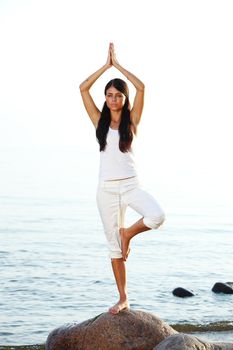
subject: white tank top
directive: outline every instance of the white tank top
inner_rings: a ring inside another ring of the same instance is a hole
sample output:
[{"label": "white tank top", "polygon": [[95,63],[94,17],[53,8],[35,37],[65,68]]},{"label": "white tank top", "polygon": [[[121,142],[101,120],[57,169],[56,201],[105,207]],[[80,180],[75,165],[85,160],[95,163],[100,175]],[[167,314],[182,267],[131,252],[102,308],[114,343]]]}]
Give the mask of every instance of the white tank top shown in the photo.
[{"label": "white tank top", "polygon": [[109,127],[109,129],[106,140],[107,142],[105,150],[100,152],[100,160],[99,177],[101,181],[105,181],[122,179],[130,177],[137,176],[136,168],[135,164],[134,155],[132,149],[129,151],[124,153],[120,151],[119,146],[119,134],[118,130],[114,130]]}]

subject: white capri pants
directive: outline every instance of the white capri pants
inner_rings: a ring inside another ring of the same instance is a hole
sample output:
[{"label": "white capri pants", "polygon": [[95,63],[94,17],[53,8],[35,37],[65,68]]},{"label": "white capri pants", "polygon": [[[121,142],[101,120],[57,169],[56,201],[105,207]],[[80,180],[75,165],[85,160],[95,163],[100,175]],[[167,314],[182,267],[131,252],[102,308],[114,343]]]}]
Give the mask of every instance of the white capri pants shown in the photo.
[{"label": "white capri pants", "polygon": [[97,203],[104,229],[108,244],[110,258],[122,258],[121,241],[119,229],[124,226],[124,219],[127,206],[131,208],[141,215],[142,215],[145,226],[152,229],[157,229],[163,222],[165,218],[164,212],[154,198],[140,187],[137,177],[127,179],[110,181],[100,181],[97,192]]}]

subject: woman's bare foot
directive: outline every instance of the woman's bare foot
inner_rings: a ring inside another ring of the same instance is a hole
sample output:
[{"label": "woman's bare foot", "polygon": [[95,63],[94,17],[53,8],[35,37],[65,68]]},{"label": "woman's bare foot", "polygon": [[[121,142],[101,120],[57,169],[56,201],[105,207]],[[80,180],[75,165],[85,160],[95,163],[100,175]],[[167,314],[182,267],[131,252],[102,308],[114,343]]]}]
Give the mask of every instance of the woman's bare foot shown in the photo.
[{"label": "woman's bare foot", "polygon": [[127,299],[123,301],[120,300],[117,304],[116,304],[110,308],[109,307],[109,312],[114,315],[115,315],[122,311],[122,310],[129,309],[129,307],[130,307]]},{"label": "woman's bare foot", "polygon": [[122,255],[123,260],[126,261],[130,252],[129,243],[130,245],[130,239],[128,234],[127,229],[123,228],[120,228],[121,243]]}]

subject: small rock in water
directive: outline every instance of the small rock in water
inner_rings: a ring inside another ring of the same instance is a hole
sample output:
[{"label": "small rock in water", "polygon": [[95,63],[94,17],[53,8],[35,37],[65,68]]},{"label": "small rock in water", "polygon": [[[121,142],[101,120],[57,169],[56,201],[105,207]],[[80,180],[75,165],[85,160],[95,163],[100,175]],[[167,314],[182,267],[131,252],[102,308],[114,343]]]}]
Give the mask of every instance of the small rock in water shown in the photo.
[{"label": "small rock in water", "polygon": [[185,289],[181,287],[177,287],[179,288],[175,288],[172,293],[174,293],[172,294],[178,297],[190,297],[195,295],[192,292]]},{"label": "small rock in water", "polygon": [[233,283],[231,282],[224,283],[220,282],[216,282],[218,283],[215,283],[212,289],[213,292],[216,293],[233,294]]}]

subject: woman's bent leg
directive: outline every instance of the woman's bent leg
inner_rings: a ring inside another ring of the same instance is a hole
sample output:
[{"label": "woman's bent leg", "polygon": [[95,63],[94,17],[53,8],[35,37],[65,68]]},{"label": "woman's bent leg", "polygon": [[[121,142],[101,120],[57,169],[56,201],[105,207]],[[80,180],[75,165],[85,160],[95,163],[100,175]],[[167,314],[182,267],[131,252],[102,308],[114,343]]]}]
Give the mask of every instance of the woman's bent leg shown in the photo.
[{"label": "woman's bent leg", "polygon": [[157,229],[163,223],[165,219],[165,215],[162,209],[154,198],[148,193],[139,187],[138,187],[125,194],[124,199],[125,203],[137,212],[143,217],[131,226],[127,228],[121,228],[120,233],[122,245],[122,252],[123,260],[126,260],[128,255],[130,240],[136,235],[143,232],[153,229]]},{"label": "woman's bent leg", "polygon": [[121,228],[120,231],[121,240],[122,254],[123,260],[125,261],[127,260],[130,249],[129,250],[130,241],[134,236],[142,232],[144,232],[152,229],[148,227],[144,224],[144,220],[142,219],[139,220],[131,226],[127,228]]}]

